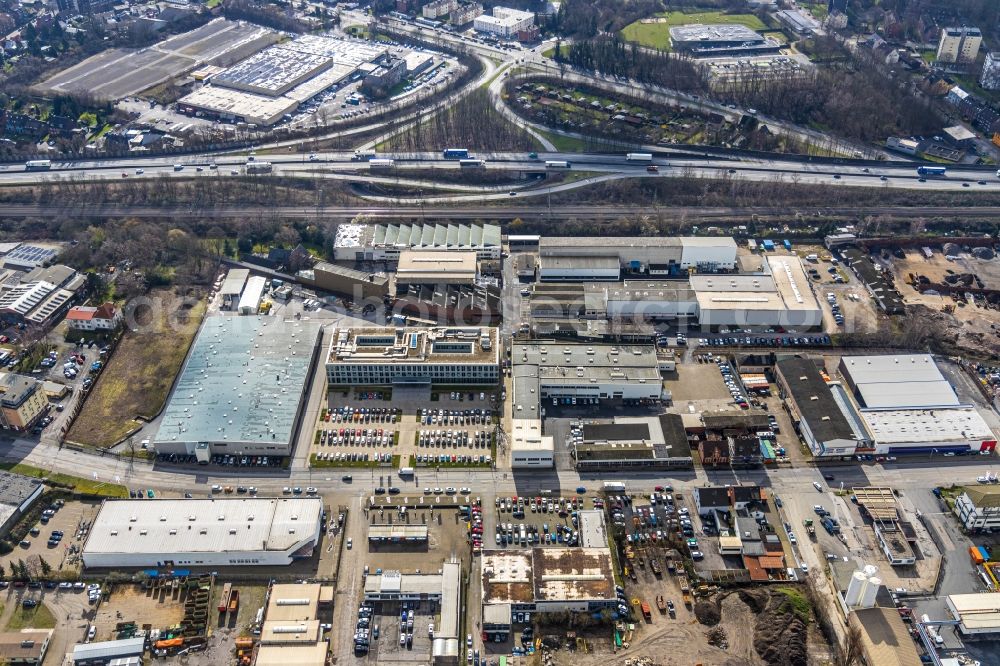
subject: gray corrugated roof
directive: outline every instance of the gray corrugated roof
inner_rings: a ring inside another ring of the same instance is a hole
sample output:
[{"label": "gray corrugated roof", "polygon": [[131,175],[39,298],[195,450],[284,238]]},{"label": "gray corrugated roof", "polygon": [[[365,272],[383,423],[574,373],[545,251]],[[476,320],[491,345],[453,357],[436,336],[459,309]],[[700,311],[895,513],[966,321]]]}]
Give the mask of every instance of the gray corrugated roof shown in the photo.
[{"label": "gray corrugated roof", "polygon": [[75,645],[73,649],[73,662],[88,660],[105,659],[135,655],[141,655],[144,651],[145,638],[141,636],[133,638],[113,641],[107,641]]},{"label": "gray corrugated roof", "polygon": [[315,321],[283,321],[274,317],[238,316],[207,317],[192,347],[187,361],[165,410],[155,442],[252,442],[288,445],[294,426],[294,418],[307,376],[321,324]]}]

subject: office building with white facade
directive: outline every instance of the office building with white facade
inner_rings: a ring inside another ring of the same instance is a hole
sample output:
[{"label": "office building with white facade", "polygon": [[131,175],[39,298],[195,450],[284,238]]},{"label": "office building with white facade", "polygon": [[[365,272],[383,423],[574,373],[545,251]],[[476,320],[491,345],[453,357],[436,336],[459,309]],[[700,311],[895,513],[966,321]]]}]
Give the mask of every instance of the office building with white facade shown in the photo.
[{"label": "office building with white facade", "polygon": [[1000,491],[993,487],[969,487],[955,499],[954,512],[964,529],[971,534],[1000,531]]},{"label": "office building with white facade", "polygon": [[530,29],[534,24],[534,13],[499,6],[493,8],[493,15],[484,14],[475,18],[472,25],[476,31],[491,34],[501,38],[509,39],[516,36],[520,32]]},{"label": "office building with white facade", "polygon": [[497,329],[485,327],[398,328],[373,327],[369,328],[338,328],[334,330],[326,364],[327,379],[330,385],[341,386],[355,385],[434,384],[493,385],[499,381],[500,346]]}]

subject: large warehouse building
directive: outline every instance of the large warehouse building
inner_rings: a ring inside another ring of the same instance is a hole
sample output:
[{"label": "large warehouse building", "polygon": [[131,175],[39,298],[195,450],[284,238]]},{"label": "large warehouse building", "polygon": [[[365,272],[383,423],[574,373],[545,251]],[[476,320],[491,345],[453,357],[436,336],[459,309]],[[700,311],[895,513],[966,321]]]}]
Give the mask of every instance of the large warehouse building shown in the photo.
[{"label": "large warehouse building", "polygon": [[[732,237],[544,237],[539,241],[540,275],[541,281],[567,281],[618,280],[622,274],[642,275],[666,277],[686,275],[690,269],[702,272],[730,271],[736,267],[736,243]],[[618,260],[619,272],[614,272],[614,260]]]},{"label": "large warehouse building", "polygon": [[290,455],[299,428],[308,382],[318,359],[322,326],[316,321],[285,321],[272,317],[250,316],[244,317],[217,316],[206,318],[165,409],[153,441],[156,452],[194,455],[206,463],[213,454],[284,457]]},{"label": "large warehouse building", "polygon": [[790,416],[800,435],[815,456],[853,456],[858,448],[868,440],[868,435],[857,413],[851,404],[845,392],[837,393],[838,386],[828,385],[814,359],[793,357],[779,360],[775,365],[775,378]]},{"label": "large warehouse building", "polygon": [[403,250],[475,251],[479,259],[501,259],[501,231],[498,225],[438,224],[384,225],[344,224],[338,227],[334,245],[335,259],[339,261],[369,261],[397,263]]},{"label": "large warehouse building", "polygon": [[838,370],[860,405],[866,409],[923,408],[955,407],[960,404],[952,386],[944,377],[930,354],[903,354],[878,356],[846,356],[842,358]]},{"label": "large warehouse building", "polygon": [[779,360],[776,365],[776,379],[799,432],[816,456],[851,456],[859,453],[884,455],[954,453],[992,451],[996,446],[996,436],[975,405],[961,402],[953,388],[930,355],[843,356],[838,367],[842,381],[823,377],[814,360],[794,358]]},{"label": "large warehouse building", "polygon": [[330,385],[390,385],[395,384],[428,385],[434,384],[491,385],[499,381],[500,347],[497,328],[483,327],[396,328],[373,327],[369,328],[339,328],[334,330],[326,363],[327,378]]},{"label": "large warehouse building", "polygon": [[381,62],[387,55],[387,48],[375,42],[345,39],[321,35],[305,35],[266,49],[212,76],[209,84],[199,88],[178,100],[178,108],[184,112],[205,114],[227,120],[268,126],[276,123],[303,103],[327,89],[345,81],[364,64]]},{"label": "large warehouse building", "polygon": [[663,396],[659,361],[654,347],[649,345],[630,346],[596,345],[591,346],[546,342],[514,342],[512,347],[513,395],[513,426],[511,449],[512,469],[552,468],[554,464],[554,445],[552,437],[543,434],[543,419],[546,405],[551,401],[592,399],[601,401],[646,400],[659,402]]},{"label": "large warehouse building", "polygon": [[878,454],[967,452],[993,451],[996,446],[996,436],[974,404],[962,402],[932,356],[927,353],[871,356],[844,356],[837,368],[860,407],[859,412],[871,437],[871,450]]},{"label": "large warehouse building", "polygon": [[[601,319],[674,322],[699,325],[707,329],[724,327],[783,327],[793,330],[809,330],[822,326],[822,310],[799,259],[793,256],[767,256],[759,273],[694,274],[684,279],[658,280],[653,277],[618,281],[612,277],[619,269],[619,259],[615,257],[586,256],[582,257],[557,255],[541,261],[572,262],[576,269],[588,265],[589,277],[576,276],[555,284],[535,285],[530,302],[531,315],[538,319]],[[595,262],[605,262],[601,269],[595,268]]]},{"label": "large warehouse building", "polygon": [[321,498],[217,498],[205,499],[107,500],[101,506],[82,551],[84,567],[125,569],[155,567],[281,566],[311,555],[321,539],[323,506]]},{"label": "large warehouse building", "polygon": [[780,326],[792,330],[808,330],[822,325],[822,311],[799,259],[788,256],[767,256],[764,274],[727,275],[720,276],[693,275],[690,281],[697,298],[699,324],[704,327],[734,326],[739,327],[753,326],[762,327]]}]

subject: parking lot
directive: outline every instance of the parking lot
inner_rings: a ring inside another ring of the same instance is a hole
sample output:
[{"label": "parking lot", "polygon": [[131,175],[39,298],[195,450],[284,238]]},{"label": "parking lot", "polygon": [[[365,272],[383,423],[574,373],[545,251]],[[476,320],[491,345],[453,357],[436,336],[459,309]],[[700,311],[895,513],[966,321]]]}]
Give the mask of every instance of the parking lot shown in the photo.
[{"label": "parking lot", "polygon": [[[7,572],[11,570],[11,565],[21,560],[40,569],[40,560],[44,560],[55,572],[78,569],[80,551],[88,533],[88,529],[97,513],[100,504],[85,502],[66,502],[61,507],[53,506],[54,513],[49,517],[43,516],[41,521],[32,526],[31,531],[25,539],[15,546],[12,552],[0,558],[0,562]],[[52,532],[62,533],[62,537],[52,544]]]},{"label": "parking lot", "polygon": [[[210,460],[213,465],[238,468],[247,467],[263,468],[272,467],[280,467],[283,463],[284,457],[270,456],[213,455]],[[193,465],[197,463],[196,455],[174,454],[156,454],[156,461],[177,464]],[[141,443],[148,446],[147,442]]]},{"label": "parking lot", "polygon": [[422,467],[455,466],[490,466],[495,456],[495,428],[498,416],[493,404],[495,393],[484,391],[452,391],[430,392],[426,389],[359,388],[346,391],[331,391],[328,396],[327,407],[320,415],[312,451],[316,461],[342,463],[346,466],[369,463],[391,464],[392,456],[399,456],[400,465]]},{"label": "parking lot", "polygon": [[[378,498],[401,503],[405,498],[407,510],[401,511],[395,506],[366,507],[348,523],[345,533],[352,541],[349,554],[345,550],[338,576],[338,589],[342,591],[334,610],[334,625],[341,634],[333,640],[336,662],[341,663],[428,663],[431,655],[430,625],[440,625],[440,605],[433,601],[412,602],[405,607],[399,602],[376,602],[363,605],[363,589],[367,576],[394,570],[404,573],[434,573],[440,570],[442,561],[453,556],[461,560],[465,573],[469,572],[470,552],[468,524],[456,509],[458,502],[473,503],[476,499],[466,495],[441,495],[434,497],[449,507],[435,510],[436,503],[417,505],[413,497],[383,496]],[[368,538],[369,525],[427,525],[429,539],[424,543],[369,543]],[[355,639],[360,635],[367,637],[367,649],[355,650]]]},{"label": "parking lot", "polygon": [[489,548],[520,548],[544,546],[577,546],[578,539],[576,511],[584,509],[594,508],[594,500],[582,497],[536,497],[496,497],[492,513],[493,520],[488,526],[484,539]]}]

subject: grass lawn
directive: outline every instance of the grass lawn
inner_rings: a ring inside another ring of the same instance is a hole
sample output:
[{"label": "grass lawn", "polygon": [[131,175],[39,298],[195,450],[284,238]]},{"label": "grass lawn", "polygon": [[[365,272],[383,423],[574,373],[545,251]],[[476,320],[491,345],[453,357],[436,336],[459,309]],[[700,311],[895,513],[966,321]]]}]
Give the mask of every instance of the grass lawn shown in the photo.
[{"label": "grass lawn", "polygon": [[761,34],[767,37],[769,37],[781,44],[787,44],[788,40],[787,36],[780,30],[770,31],[762,32]]},{"label": "grass lawn", "polygon": [[[553,58],[555,55],[555,46],[554,46],[542,52],[542,56],[546,58]],[[562,44],[560,48],[561,53],[564,57],[568,57],[570,50],[570,46],[566,44]]]},{"label": "grass lawn", "polygon": [[625,39],[636,42],[641,45],[666,51],[671,50],[669,34],[670,28],[690,24],[739,24],[755,30],[762,31],[767,28],[758,17],[750,14],[728,14],[720,12],[708,12],[688,13],[676,11],[657,14],[655,18],[664,20],[656,23],[644,23],[637,21],[627,26],[622,30],[622,34]]},{"label": "grass lawn", "polygon": [[67,436],[67,440],[86,446],[103,448],[113,445],[138,425],[135,419],[139,416],[151,418],[162,409],[174,379],[181,367],[191,343],[205,314],[206,304],[204,300],[186,304],[169,290],[150,294],[152,301],[163,304],[147,313],[137,313],[141,327],[137,332],[127,332],[115,351]]},{"label": "grass lawn", "polygon": [[40,603],[33,608],[26,609],[19,605],[17,609],[13,612],[8,623],[7,631],[19,631],[25,628],[47,629],[55,627],[55,618],[44,603]]},{"label": "grass lawn", "polygon": [[799,3],[800,8],[805,8],[816,20],[823,21],[829,16],[828,3],[824,2],[808,1]]},{"label": "grass lawn", "polygon": [[15,464],[0,464],[0,468],[21,475],[46,480],[54,483],[72,487],[77,492],[83,494],[116,498],[128,497],[128,491],[126,486],[52,472],[21,463]]},{"label": "grass lawn", "polygon": [[541,130],[536,130],[540,135],[551,141],[558,152],[586,152],[589,144],[584,140],[573,137],[568,137],[563,135]]}]

